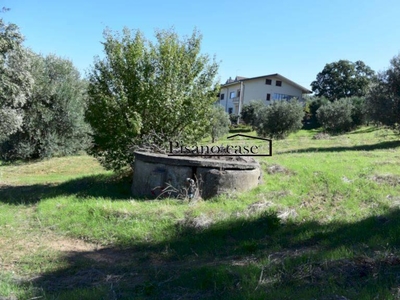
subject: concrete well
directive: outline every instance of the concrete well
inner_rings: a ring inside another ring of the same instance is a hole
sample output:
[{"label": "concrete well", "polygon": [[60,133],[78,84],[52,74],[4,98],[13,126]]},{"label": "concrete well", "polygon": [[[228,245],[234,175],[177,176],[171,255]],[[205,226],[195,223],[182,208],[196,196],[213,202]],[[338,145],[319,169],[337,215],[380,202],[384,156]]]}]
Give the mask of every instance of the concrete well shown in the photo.
[{"label": "concrete well", "polygon": [[188,195],[190,179],[194,180],[196,187],[195,197],[200,197],[204,199],[210,198],[225,193],[246,191],[255,187],[258,185],[261,177],[261,167],[253,158],[235,157],[212,158],[198,157],[186,157],[168,156],[164,154],[140,152],[135,152],[134,173],[132,187],[132,193],[134,197],[138,197],[155,198],[159,196],[184,197]]}]

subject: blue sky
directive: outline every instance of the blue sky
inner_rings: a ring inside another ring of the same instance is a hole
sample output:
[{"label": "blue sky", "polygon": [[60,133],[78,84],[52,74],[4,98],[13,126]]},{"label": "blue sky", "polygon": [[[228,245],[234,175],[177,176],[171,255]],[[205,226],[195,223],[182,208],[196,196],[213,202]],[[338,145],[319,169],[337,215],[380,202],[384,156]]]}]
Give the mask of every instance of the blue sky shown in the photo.
[{"label": "blue sky", "polygon": [[398,15],[400,8],[400,0],[301,0],[207,1],[160,1],[156,0],[138,1],[117,0],[111,1],[87,1],[9,0],[0,0],[0,7],[10,7],[10,11],[1,16],[7,21],[17,24],[26,39],[25,45],[37,52],[45,54],[53,53],[72,60],[78,69],[83,73],[91,67],[95,55],[102,56],[103,31],[106,27],[119,32],[125,27],[132,29],[139,29],[149,38],[153,37],[154,29],[167,29],[172,27],[181,35],[189,35],[196,27],[203,35],[202,51],[213,56],[220,62],[219,78],[222,82],[237,75],[249,77],[278,73],[308,88],[325,64],[342,59],[353,61],[362,60],[374,70],[381,71],[388,67],[390,59],[400,52],[400,19]]}]

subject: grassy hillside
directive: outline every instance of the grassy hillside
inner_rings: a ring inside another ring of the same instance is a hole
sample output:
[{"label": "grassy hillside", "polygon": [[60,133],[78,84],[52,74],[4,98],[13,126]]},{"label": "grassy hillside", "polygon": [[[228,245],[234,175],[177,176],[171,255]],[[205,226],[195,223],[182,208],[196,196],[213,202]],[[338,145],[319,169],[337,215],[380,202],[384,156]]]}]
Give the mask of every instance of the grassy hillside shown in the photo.
[{"label": "grassy hillside", "polygon": [[[29,299],[35,297],[46,299],[210,299],[398,299],[400,295],[400,137],[387,130],[366,127],[346,135],[331,137],[312,131],[301,131],[285,140],[273,142],[273,156],[260,159],[263,170],[263,184],[248,193],[226,195],[206,201],[191,202],[172,199],[153,200],[133,199],[130,195],[130,179],[103,170],[93,158],[86,156],[68,157],[24,164],[0,165],[0,278],[0,296],[12,299]],[[216,144],[228,143],[223,139]]]}]

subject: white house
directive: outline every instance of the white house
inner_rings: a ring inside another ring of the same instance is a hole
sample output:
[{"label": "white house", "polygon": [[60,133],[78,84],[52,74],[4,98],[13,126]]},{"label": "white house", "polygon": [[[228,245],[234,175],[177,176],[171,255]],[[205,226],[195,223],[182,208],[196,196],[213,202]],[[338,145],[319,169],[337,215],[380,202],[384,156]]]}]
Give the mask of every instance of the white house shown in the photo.
[{"label": "white house", "polygon": [[248,104],[252,100],[262,100],[267,105],[277,100],[289,100],[295,97],[300,100],[303,100],[303,95],[312,93],[313,92],[277,73],[268,75],[249,78],[241,77],[237,76],[234,80],[228,79],[225,84],[221,85],[219,96],[219,104],[224,107],[226,112],[236,114],[240,114],[242,108],[244,104]]}]

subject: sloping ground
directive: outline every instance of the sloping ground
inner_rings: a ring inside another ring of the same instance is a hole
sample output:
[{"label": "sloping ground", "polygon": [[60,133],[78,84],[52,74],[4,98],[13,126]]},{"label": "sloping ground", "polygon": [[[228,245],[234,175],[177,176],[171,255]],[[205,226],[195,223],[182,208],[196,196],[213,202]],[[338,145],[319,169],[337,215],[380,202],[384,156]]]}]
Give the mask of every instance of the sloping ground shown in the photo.
[{"label": "sloping ground", "polygon": [[400,144],[398,136],[388,131],[365,128],[350,134],[320,139],[312,139],[316,132],[302,131],[286,140],[273,142],[274,156],[262,160],[264,183],[249,193],[228,195],[207,201],[192,202],[170,199],[148,201],[130,198],[130,178],[118,177],[104,171],[92,158],[85,156],[64,158],[19,165],[0,165],[0,296],[7,299],[298,299],[400,299],[400,192],[398,180],[400,176]]}]

